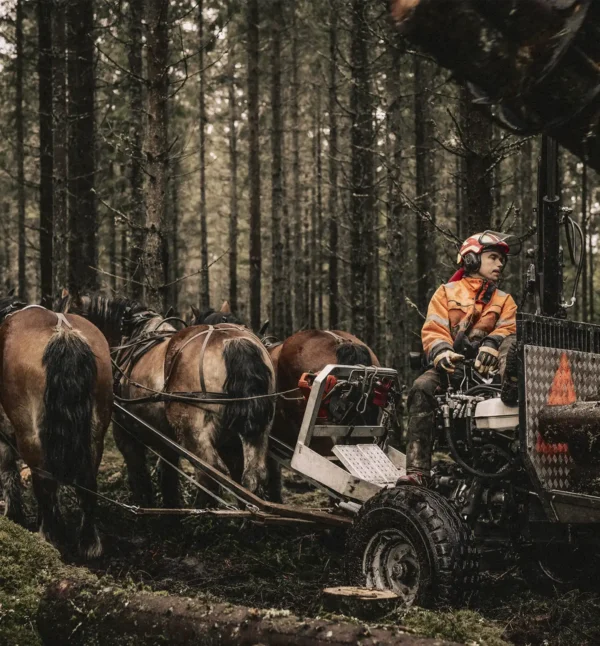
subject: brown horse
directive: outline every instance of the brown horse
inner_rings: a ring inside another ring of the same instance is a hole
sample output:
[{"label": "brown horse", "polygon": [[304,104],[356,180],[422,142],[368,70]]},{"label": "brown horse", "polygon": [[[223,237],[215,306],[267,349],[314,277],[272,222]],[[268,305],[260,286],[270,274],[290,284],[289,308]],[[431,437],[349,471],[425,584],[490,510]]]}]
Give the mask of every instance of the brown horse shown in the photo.
[{"label": "brown horse", "polygon": [[[95,296],[63,300],[62,309],[75,308],[105,331],[111,345],[126,346],[116,357],[121,371],[118,386],[120,396],[130,400],[143,398],[153,393],[195,393],[196,402],[166,401],[127,405],[134,413],[208,463],[233,477],[254,493],[264,494],[267,478],[267,444],[274,413],[274,372],[269,356],[259,339],[239,325],[192,326],[178,332],[156,313],[133,301]],[[170,464],[177,466],[178,456],[141,429],[127,433],[128,420],[118,418],[115,427],[115,439],[126,460],[131,488],[137,504],[153,505],[152,485],[146,464],[145,445],[151,446]],[[160,474],[163,504],[169,508],[180,505],[177,473],[163,463]],[[197,482],[210,489],[215,489],[212,481],[201,472],[196,472]],[[202,397],[233,399],[238,401],[224,403],[203,401]]]},{"label": "brown horse", "polygon": [[[380,365],[375,353],[365,344],[352,334],[342,331],[307,330],[298,332],[279,344],[270,338],[267,347],[276,372],[277,392],[286,392],[287,396],[278,398],[272,435],[292,448],[295,447],[306,407],[301,391],[297,389],[300,378],[306,372],[317,373],[329,364],[358,365]],[[205,323],[220,317],[240,322],[231,312],[226,301],[219,312],[212,310],[202,313],[193,308],[194,324]],[[274,461],[270,460],[269,490],[271,499],[281,501],[281,486],[279,468]],[[319,442],[330,447],[330,442],[324,438],[316,441],[317,449]]]},{"label": "brown horse", "polygon": [[49,541],[59,544],[64,540],[64,529],[60,513],[57,494],[59,484],[74,484],[83,513],[79,537],[79,549],[86,558],[98,557],[103,551],[94,520],[96,504],[96,477],[102,455],[104,437],[110,421],[112,405],[112,372],[108,344],[99,330],[80,316],[56,314],[40,306],[25,306],[12,297],[0,299],[0,401],[3,411],[0,433],[0,482],[6,502],[5,515],[19,523],[24,523],[20,477],[16,460],[21,457],[30,469],[34,491],[38,504],[39,531]]}]

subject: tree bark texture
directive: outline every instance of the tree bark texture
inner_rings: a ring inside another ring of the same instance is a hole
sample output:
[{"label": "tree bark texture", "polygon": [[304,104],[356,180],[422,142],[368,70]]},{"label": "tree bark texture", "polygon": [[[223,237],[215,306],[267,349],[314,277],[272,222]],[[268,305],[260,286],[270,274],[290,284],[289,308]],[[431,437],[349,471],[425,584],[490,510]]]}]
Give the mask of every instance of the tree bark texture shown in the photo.
[{"label": "tree bark texture", "polygon": [[94,61],[94,8],[92,0],[83,0],[79,2],[67,3],[68,71],[68,108],[69,130],[68,165],[69,182],[69,288],[76,293],[95,290],[97,286],[97,220],[95,190],[95,117],[94,108],[95,86]]},{"label": "tree bark texture", "polygon": [[21,298],[27,299],[26,260],[26,247],[25,211],[26,207],[24,160],[25,156],[24,143],[23,86],[24,80],[24,60],[23,43],[24,39],[23,30],[24,13],[23,0],[17,0],[16,9],[16,30],[15,34],[16,46],[16,96],[15,113],[16,147],[17,187],[18,217],[18,293]]},{"label": "tree bark texture", "polygon": [[68,174],[67,163],[68,134],[67,95],[67,61],[66,16],[65,0],[55,0],[53,5],[52,24],[53,51],[52,55],[53,75],[52,89],[53,131],[53,244],[56,251],[53,258],[55,281],[53,288],[55,294],[68,285],[68,251],[69,241],[68,230],[67,185]]},{"label": "tree bark texture", "polygon": [[370,257],[373,223],[374,195],[373,158],[372,147],[374,139],[373,126],[373,108],[370,84],[369,53],[370,34],[368,16],[368,8],[362,0],[353,0],[352,5],[350,57],[352,80],[350,96],[351,127],[350,214],[351,296],[351,313],[352,329],[355,334],[369,343],[366,333],[371,331],[367,319],[367,274],[370,270],[369,265],[374,259]]},{"label": "tree bark texture", "polygon": [[337,105],[338,99],[337,95],[338,37],[338,14],[339,8],[336,0],[330,0],[329,9],[329,76],[328,99],[329,139],[328,137],[329,159],[328,169],[329,177],[328,210],[329,222],[329,260],[328,283],[329,309],[329,329],[337,329],[339,325],[339,314],[338,301],[339,297],[338,276],[338,162],[338,142]]},{"label": "tree bark texture", "polygon": [[459,80],[468,81],[481,103],[494,105],[494,113],[504,125],[521,133],[544,131],[596,170],[600,170],[600,106],[597,89],[600,84],[600,51],[596,34],[600,23],[600,7],[589,0],[568,0],[560,3],[541,0],[520,0],[516,2],[495,2],[491,0],[393,0],[392,13],[408,37],[436,58],[440,64],[452,70]]},{"label": "tree bark texture", "polygon": [[400,371],[401,375],[406,374],[405,329],[404,321],[406,314],[404,286],[405,248],[405,239],[406,215],[403,208],[402,185],[402,155],[403,151],[402,130],[402,86],[399,73],[394,74],[391,70],[399,70],[402,64],[404,47],[400,37],[391,35],[388,47],[388,57],[391,73],[388,74],[388,100],[387,123],[389,147],[387,173],[388,190],[387,201],[387,248],[388,254],[387,277],[387,293],[385,319],[387,324],[386,337],[387,359],[386,364]]},{"label": "tree bark texture", "polygon": [[53,2],[38,0],[37,6],[38,18],[38,72],[39,94],[39,129],[40,151],[40,259],[41,295],[42,305],[51,306],[54,293],[53,274],[53,220],[54,214],[53,199],[54,195],[53,176],[53,133],[52,98],[53,94],[52,45],[52,30]]},{"label": "tree bark texture", "polygon": [[[129,0],[128,27],[129,37],[128,48],[129,76],[127,80],[129,107],[129,148],[130,162],[128,166],[131,196],[130,217],[130,230],[131,252],[123,256],[123,264],[129,269],[125,273],[132,279],[128,290],[134,299],[143,300],[143,274],[142,259],[144,240],[144,228],[146,224],[143,157],[144,127],[144,90],[142,36],[142,23],[144,12],[144,0]],[[127,236],[126,230],[121,235]]]},{"label": "tree bark texture", "polygon": [[146,0],[145,6],[147,30],[147,75],[148,97],[146,150],[146,171],[148,178],[146,194],[146,221],[143,251],[143,265],[147,305],[160,313],[164,308],[165,258],[165,245],[164,236],[169,166],[168,133],[168,94],[169,90],[168,67],[169,58],[168,39],[168,0]]},{"label": "tree bark texture", "polygon": [[294,318],[294,329],[298,330],[307,325],[306,295],[304,289],[305,280],[304,271],[305,265],[303,239],[302,186],[300,164],[300,119],[299,110],[300,76],[299,49],[297,25],[297,0],[293,0],[291,10],[292,14],[291,27],[291,67],[292,71],[290,116],[292,132],[292,167],[293,189],[292,209],[293,229],[295,243],[293,259],[294,267],[294,306],[293,310]]},{"label": "tree bark texture", "polygon": [[233,0],[228,0],[228,45],[227,74],[229,113],[229,155],[230,177],[230,209],[229,232],[229,301],[232,312],[238,312],[238,286],[237,282],[238,260],[237,248],[238,242],[238,204],[237,187],[238,179],[237,118],[236,78],[235,65],[235,52],[234,48],[235,40],[233,32],[233,17],[234,13]]},{"label": "tree bark texture", "polygon": [[341,645],[384,646],[391,644],[402,646],[452,646],[451,642],[409,635],[397,629],[372,628],[364,625],[316,619],[299,619],[286,611],[266,610],[180,597],[127,592],[104,586],[79,584],[68,580],[61,580],[49,586],[42,600],[38,613],[38,629],[46,646],[82,646],[89,643],[120,643],[124,640],[134,640],[137,645],[142,646],[164,642],[172,645],[215,644],[222,646],[250,646],[254,644],[269,646],[318,646],[326,644]]},{"label": "tree bark texture", "polygon": [[271,275],[272,279],[271,300],[271,322],[273,335],[279,338],[283,338],[285,321],[285,300],[284,296],[286,289],[284,281],[282,228],[283,202],[283,126],[281,70],[282,42],[282,32],[284,25],[282,0],[274,0],[271,6],[271,138],[271,183],[272,187],[271,204],[271,238],[272,242],[271,255]]},{"label": "tree bark texture", "polygon": [[482,111],[472,104],[472,98],[467,90],[461,88],[461,98],[460,102],[461,116],[461,130],[459,134],[464,162],[465,174],[463,181],[465,200],[466,236],[492,228],[492,215],[494,207],[493,184],[493,126],[491,122]]},{"label": "tree bark texture", "polygon": [[260,17],[258,0],[248,0],[247,7],[247,35],[248,133],[249,144],[248,159],[249,169],[248,173],[250,189],[250,240],[249,251],[250,273],[250,321],[252,329],[259,330],[261,323],[261,270],[262,266],[261,257],[261,188],[259,126],[260,119],[259,102],[260,55],[259,44],[259,25]]},{"label": "tree bark texture", "polygon": [[199,0],[198,5],[199,88],[199,161],[200,183],[200,211],[199,215],[200,225],[200,255],[201,261],[200,284],[200,309],[207,310],[210,304],[210,291],[208,245],[206,190],[206,135],[207,117],[205,101],[206,81],[206,74],[204,52],[206,45],[204,31],[204,5],[203,0]]},{"label": "tree bark texture", "polygon": [[415,123],[415,159],[416,181],[416,203],[421,213],[417,214],[416,230],[417,244],[416,259],[417,281],[417,304],[419,311],[425,313],[433,290],[432,271],[435,253],[434,228],[428,218],[435,222],[435,215],[433,195],[435,188],[433,142],[433,127],[432,102],[433,98],[431,65],[417,55],[414,60],[414,85],[415,103],[414,107]]}]

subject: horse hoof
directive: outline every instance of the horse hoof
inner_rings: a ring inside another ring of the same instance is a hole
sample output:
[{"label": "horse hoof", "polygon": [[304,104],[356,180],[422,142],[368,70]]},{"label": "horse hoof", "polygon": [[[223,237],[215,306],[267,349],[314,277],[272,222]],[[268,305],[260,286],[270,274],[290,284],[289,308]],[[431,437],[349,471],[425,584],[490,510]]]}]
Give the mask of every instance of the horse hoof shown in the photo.
[{"label": "horse hoof", "polygon": [[101,557],[103,553],[103,546],[97,531],[98,530],[94,530],[94,535],[89,541],[81,542],[80,540],[79,549],[80,555],[86,560],[92,560]]}]

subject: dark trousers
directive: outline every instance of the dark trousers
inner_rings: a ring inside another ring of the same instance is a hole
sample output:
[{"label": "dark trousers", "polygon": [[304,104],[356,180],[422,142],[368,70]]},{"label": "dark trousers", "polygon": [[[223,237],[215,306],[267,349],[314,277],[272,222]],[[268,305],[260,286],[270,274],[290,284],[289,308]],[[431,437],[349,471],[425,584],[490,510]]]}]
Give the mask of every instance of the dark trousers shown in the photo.
[{"label": "dark trousers", "polygon": [[[434,369],[429,369],[416,379],[409,393],[407,403],[408,417],[406,459],[407,473],[416,472],[429,474],[431,467],[435,426],[435,413],[437,406],[435,396],[444,392],[448,385],[447,376]],[[516,337],[512,334],[504,340],[499,349],[499,374],[503,378],[506,365],[506,358],[509,350],[514,344]]]}]

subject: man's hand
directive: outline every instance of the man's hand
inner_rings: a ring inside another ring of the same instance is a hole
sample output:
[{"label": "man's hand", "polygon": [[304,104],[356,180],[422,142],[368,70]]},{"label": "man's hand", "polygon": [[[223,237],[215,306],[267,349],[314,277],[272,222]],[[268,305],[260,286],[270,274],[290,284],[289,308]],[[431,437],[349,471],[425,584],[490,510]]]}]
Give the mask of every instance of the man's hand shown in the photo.
[{"label": "man's hand", "polygon": [[436,356],[433,362],[435,368],[439,371],[443,371],[447,373],[451,373],[455,372],[455,368],[454,364],[464,360],[464,355],[455,352],[451,350],[447,350],[442,352]]},{"label": "man's hand", "polygon": [[492,371],[497,370],[499,362],[498,354],[498,350],[488,345],[481,345],[473,367],[480,375],[485,377]]}]

